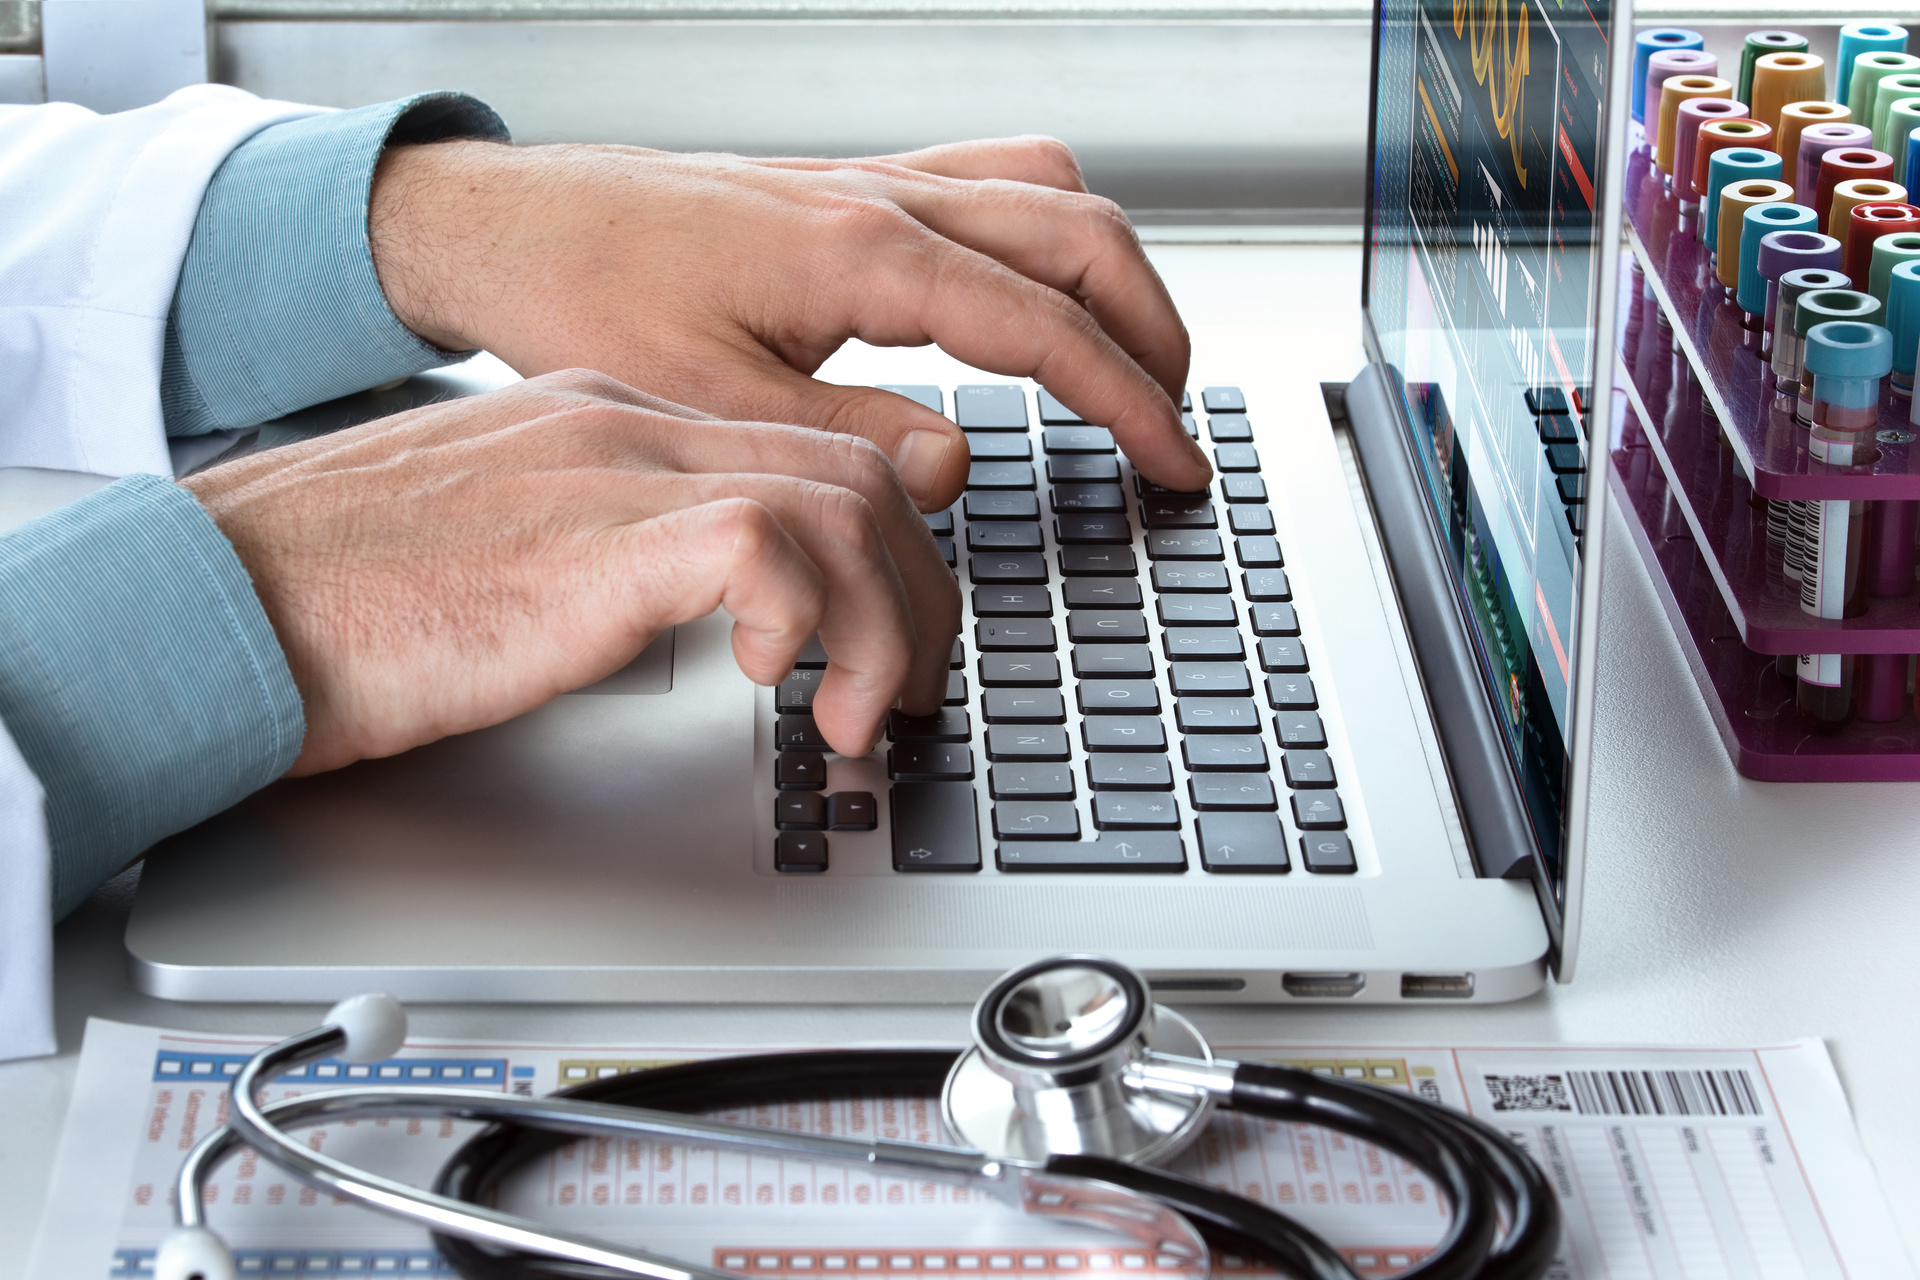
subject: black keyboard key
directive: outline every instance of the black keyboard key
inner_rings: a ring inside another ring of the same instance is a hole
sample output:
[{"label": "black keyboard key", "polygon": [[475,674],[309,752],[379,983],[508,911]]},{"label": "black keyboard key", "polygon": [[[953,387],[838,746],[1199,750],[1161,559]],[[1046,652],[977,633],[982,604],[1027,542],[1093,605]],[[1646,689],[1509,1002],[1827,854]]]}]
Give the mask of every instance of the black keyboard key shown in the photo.
[{"label": "black keyboard key", "polygon": [[1137,561],[1132,547],[1102,546],[1069,546],[1060,548],[1057,554],[1060,571],[1064,577],[1135,577],[1137,573]]},{"label": "black keyboard key", "polygon": [[1153,586],[1156,591],[1193,594],[1212,594],[1229,592],[1231,585],[1228,571],[1223,565],[1200,562],[1161,561],[1153,564],[1151,572]]},{"label": "black keyboard key", "polygon": [[975,521],[967,525],[967,545],[970,552],[989,552],[1005,550],[1040,550],[1043,546],[1042,534],[1038,525],[1030,521]]},{"label": "black keyboard key", "polygon": [[815,791],[797,791],[781,794],[776,801],[776,827],[780,830],[824,830],[827,825],[827,803],[825,795]]},{"label": "black keyboard key", "polygon": [[827,838],[816,832],[786,831],[780,833],[776,840],[775,866],[777,871],[785,873],[821,873],[826,871],[828,866]]},{"label": "black keyboard key", "polygon": [[1211,414],[1208,421],[1208,434],[1214,443],[1235,443],[1250,442],[1253,437],[1249,419],[1244,414],[1232,413]]},{"label": "black keyboard key", "polygon": [[1083,744],[1088,752],[1146,752],[1165,753],[1167,744],[1162,723],[1157,717],[1138,716],[1122,717],[1100,716],[1084,719],[1081,725]]},{"label": "black keyboard key", "polygon": [[943,702],[945,706],[965,706],[969,699],[967,677],[963,671],[950,670]]},{"label": "black keyboard key", "polygon": [[1297,789],[1330,789],[1336,785],[1333,764],[1324,750],[1287,750],[1283,757],[1283,773],[1288,786]]},{"label": "black keyboard key", "polygon": [[975,627],[976,647],[983,652],[1022,650],[1050,652],[1057,648],[1053,623],[1042,620],[994,620],[977,622]]},{"label": "black keyboard key", "polygon": [[1284,747],[1325,748],[1327,744],[1324,726],[1318,714],[1314,712],[1282,712],[1276,714],[1273,719],[1276,737]]},{"label": "black keyboard key", "polygon": [[1237,535],[1271,535],[1275,533],[1275,525],[1270,507],[1248,504],[1229,507],[1229,523],[1231,531]]},{"label": "black keyboard key", "polygon": [[1089,784],[1094,791],[1168,791],[1173,787],[1173,775],[1170,763],[1164,754],[1138,754],[1098,753],[1089,756],[1086,765]]},{"label": "black keyboard key", "polygon": [[1243,568],[1283,567],[1284,562],[1277,538],[1270,536],[1249,536],[1235,539],[1236,559]]},{"label": "black keyboard key", "polygon": [[1021,434],[978,431],[967,434],[970,456],[972,461],[1030,461],[1033,456],[1029,437]]},{"label": "black keyboard key", "polygon": [[1055,485],[1051,492],[1051,505],[1056,513],[1070,512],[1089,513],[1123,513],[1126,506],[1123,489],[1116,483],[1068,482]]},{"label": "black keyboard key", "polygon": [[1199,436],[1199,431],[1195,415],[1190,411],[1182,411],[1181,418],[1183,428],[1190,438],[1197,440]]},{"label": "black keyboard key", "polygon": [[1042,389],[1037,392],[1037,398],[1040,422],[1044,425],[1081,425],[1084,420],[1068,408],[1048,391]]},{"label": "black keyboard key", "polygon": [[954,533],[954,518],[952,510],[946,510],[923,515],[923,519],[928,526],[930,532],[937,535],[950,536]]},{"label": "black keyboard key", "polygon": [[1190,798],[1197,811],[1230,811],[1269,812],[1277,810],[1278,805],[1270,776],[1262,773],[1208,773],[1192,776],[1189,781]]},{"label": "black keyboard key", "polygon": [[1290,584],[1286,571],[1280,568],[1248,570],[1241,575],[1243,587],[1248,599],[1255,602],[1282,602],[1291,600]]},{"label": "black keyboard key", "polygon": [[1210,697],[1176,699],[1176,722],[1181,733],[1218,734],[1258,733],[1260,729],[1260,713],[1251,698]]},{"label": "black keyboard key", "polygon": [[1032,489],[1036,486],[1032,463],[1017,461],[977,461],[970,464],[967,489]]},{"label": "black keyboard key", "polygon": [[1065,728],[1053,726],[990,725],[986,732],[987,753],[990,761],[1031,762],[1061,762],[1070,759],[1070,750]]},{"label": "black keyboard key", "polygon": [[1093,822],[1101,831],[1122,830],[1177,830],[1180,824],[1179,808],[1172,794],[1109,792],[1095,792],[1092,798]]},{"label": "black keyboard key", "polygon": [[954,421],[964,429],[1011,430],[1026,430],[1028,426],[1025,391],[1021,386],[1009,384],[981,385],[959,385],[954,392]]},{"label": "black keyboard key", "polygon": [[1011,687],[1058,687],[1061,682],[1058,660],[1050,654],[1038,653],[986,653],[978,659],[978,672],[981,684],[986,688]]},{"label": "black keyboard key", "polygon": [[1154,560],[1222,560],[1224,555],[1220,538],[1217,532],[1198,530],[1177,530],[1151,529],[1146,536],[1147,555]]},{"label": "black keyboard key", "polygon": [[1331,831],[1306,834],[1301,837],[1303,865],[1307,871],[1320,874],[1353,874],[1357,872],[1357,865],[1350,840],[1344,832]]},{"label": "black keyboard key", "polygon": [[1061,546],[1098,545],[1125,545],[1131,543],[1133,533],[1125,513],[1076,513],[1055,516],[1054,525],[1055,539]]},{"label": "black keyboard key", "polygon": [[1018,587],[977,587],[973,593],[973,613],[979,618],[1020,617],[1046,617],[1052,614],[1052,601],[1050,593],[1044,586]]},{"label": "black keyboard key", "polygon": [[1245,652],[1240,633],[1236,630],[1221,628],[1174,627],[1165,629],[1162,634],[1164,654],[1170,660],[1244,660]]},{"label": "black keyboard key", "polygon": [[1295,608],[1291,603],[1262,603],[1253,604],[1249,609],[1249,619],[1254,634],[1260,637],[1297,636],[1301,630]]},{"label": "black keyboard key", "polygon": [[1023,872],[1180,873],[1187,869],[1183,845],[1177,833],[1142,832],[1110,835],[1103,833],[1091,841],[1053,842],[1023,840],[1000,842],[997,851],[997,864],[1003,873]]},{"label": "black keyboard key", "polygon": [[1064,724],[1066,717],[1063,695],[1056,689],[1035,689],[1003,688],[983,690],[982,705],[983,719],[990,724]]},{"label": "black keyboard key", "polygon": [[957,569],[957,557],[955,541],[952,537],[936,536],[934,540],[938,552],[946,564],[951,569]]},{"label": "black keyboard key", "polygon": [[1572,506],[1564,508],[1564,513],[1569,529],[1577,539],[1583,537],[1585,525],[1584,505]]},{"label": "black keyboard key", "polygon": [[1071,610],[1068,615],[1067,623],[1069,640],[1073,643],[1138,643],[1147,639],[1146,619],[1139,612],[1119,610]]},{"label": "black keyboard key", "polygon": [[819,791],[824,789],[827,779],[826,763],[823,756],[815,752],[793,751],[779,753],[776,760],[775,773],[776,789],[783,791]]},{"label": "black keyboard key", "polygon": [[1240,388],[1236,386],[1211,386],[1203,389],[1202,396],[1202,404],[1207,414],[1245,414],[1246,404]]},{"label": "black keyboard key", "polygon": [[1072,651],[1072,664],[1074,675],[1081,678],[1114,678],[1137,677],[1150,678],[1155,670],[1150,648],[1144,645],[1094,645],[1075,645]]},{"label": "black keyboard key", "polygon": [[787,714],[778,716],[776,727],[776,748],[781,751],[823,752],[829,749],[811,715]]},{"label": "black keyboard key", "polygon": [[776,686],[775,694],[776,708],[780,713],[800,713],[811,714],[815,695],[824,672],[812,669],[795,669]]},{"label": "black keyboard key", "polygon": [[1291,794],[1291,804],[1296,824],[1302,831],[1336,830],[1344,828],[1346,824],[1343,808],[1336,791],[1304,791]]},{"label": "black keyboard key", "polygon": [[891,741],[898,743],[963,743],[971,739],[971,726],[969,714],[964,708],[943,708],[930,715],[910,716],[898,710],[890,711],[888,717],[888,735]]},{"label": "black keyboard key", "polygon": [[1115,452],[1115,444],[1111,434],[1106,428],[1084,425],[1063,425],[1043,427],[1043,449],[1048,454],[1111,454]]},{"label": "black keyboard key", "polygon": [[1189,735],[1182,739],[1182,755],[1190,773],[1240,772],[1266,772],[1269,766],[1264,740],[1258,735],[1203,735]]},{"label": "black keyboard key", "polygon": [[942,392],[938,386],[928,385],[878,384],[877,389],[893,393],[914,401],[936,413],[944,413]]},{"label": "black keyboard key", "polygon": [[1193,407],[1192,396],[1190,390],[1183,390],[1181,401],[1181,409],[1183,413],[1192,413]]},{"label": "black keyboard key", "polygon": [[1535,423],[1542,444],[1569,443],[1576,442],[1580,437],[1571,417],[1563,413],[1540,415]]},{"label": "black keyboard key", "polygon": [[1102,680],[1082,680],[1077,687],[1077,698],[1080,711],[1086,716],[1158,714],[1160,708],[1158,685],[1152,680]]},{"label": "black keyboard key", "polygon": [[1072,802],[1052,800],[1023,800],[1000,801],[993,805],[993,822],[996,839],[1043,840],[1079,840],[1080,826],[1077,808]]},{"label": "black keyboard key", "polygon": [[984,552],[970,556],[969,577],[976,584],[1045,584],[1049,579],[1048,569],[1043,552]]},{"label": "black keyboard key", "polygon": [[1212,503],[1205,498],[1180,498],[1158,497],[1145,499],[1141,502],[1141,517],[1147,528],[1183,528],[1212,529],[1218,526]]},{"label": "black keyboard key", "polygon": [[1223,662],[1175,662],[1170,668],[1173,692],[1179,696],[1229,696],[1250,697],[1253,692],[1250,677],[1244,664]]},{"label": "black keyboard key", "polygon": [[1584,504],[1586,496],[1586,477],[1584,473],[1557,476],[1556,486],[1563,503],[1570,505]]},{"label": "black keyboard key", "polygon": [[994,520],[1011,520],[1038,521],[1040,513],[1036,494],[1030,491],[1006,490],[985,490],[965,493],[963,500],[963,511],[967,521]]},{"label": "black keyboard key", "polygon": [[877,825],[877,801],[872,793],[863,791],[835,792],[827,798],[827,821],[829,830],[874,830]]},{"label": "black keyboard key", "polygon": [[1525,399],[1530,412],[1537,415],[1546,413],[1565,414],[1570,412],[1563,389],[1557,386],[1544,386],[1536,388],[1528,388],[1525,393]]},{"label": "black keyboard key", "polygon": [[1192,501],[1206,500],[1210,492],[1205,489],[1190,491],[1175,490],[1147,480],[1144,475],[1136,473],[1134,479],[1134,486],[1137,494],[1143,498],[1167,497]]},{"label": "black keyboard key", "polygon": [[1248,444],[1221,444],[1214,447],[1214,457],[1217,470],[1224,472],[1257,472],[1260,468],[1260,460],[1255,446]]},{"label": "black keyboard key", "polygon": [[965,651],[963,641],[956,636],[953,642],[950,652],[950,669],[959,669],[965,666]]},{"label": "black keyboard key", "polygon": [[1077,482],[1117,482],[1120,476],[1117,458],[1107,455],[1049,455],[1046,461],[1046,472],[1050,483]]},{"label": "black keyboard key", "polygon": [[1215,627],[1237,625],[1237,612],[1232,598],[1221,596],[1170,594],[1157,597],[1157,615],[1163,626]]},{"label": "black keyboard key", "polygon": [[892,787],[890,797],[893,868],[901,872],[970,872],[982,869],[974,788],[965,784],[908,782]]},{"label": "black keyboard key", "polygon": [[1270,706],[1277,711],[1313,711],[1318,709],[1317,695],[1311,676],[1303,673],[1282,673],[1269,675],[1267,679],[1267,696]]},{"label": "black keyboard key", "polygon": [[951,782],[971,781],[974,775],[972,751],[968,745],[932,742],[901,744],[890,749],[887,756],[889,778],[896,782]]},{"label": "black keyboard key", "polygon": [[824,669],[828,664],[828,657],[817,635],[808,641],[794,661],[794,669]]},{"label": "black keyboard key", "polygon": [[1065,605],[1070,609],[1095,608],[1138,608],[1143,606],[1142,594],[1136,580],[1077,577],[1066,579],[1061,594]]},{"label": "black keyboard key", "polygon": [[1268,502],[1267,490],[1262,478],[1256,474],[1225,474],[1221,479],[1222,492],[1229,504]]},{"label": "black keyboard key", "polygon": [[989,767],[989,791],[995,800],[1013,798],[1073,799],[1075,790],[1071,768],[1065,764],[1028,763],[1023,764],[997,763]]},{"label": "black keyboard key", "polygon": [[1220,874],[1282,874],[1291,870],[1284,835],[1277,817],[1262,813],[1216,813],[1197,818],[1196,835],[1202,866],[1207,871]]},{"label": "black keyboard key", "polygon": [[1298,638],[1266,638],[1259,641],[1259,659],[1263,672],[1303,672],[1309,670],[1308,661],[1303,644]]}]

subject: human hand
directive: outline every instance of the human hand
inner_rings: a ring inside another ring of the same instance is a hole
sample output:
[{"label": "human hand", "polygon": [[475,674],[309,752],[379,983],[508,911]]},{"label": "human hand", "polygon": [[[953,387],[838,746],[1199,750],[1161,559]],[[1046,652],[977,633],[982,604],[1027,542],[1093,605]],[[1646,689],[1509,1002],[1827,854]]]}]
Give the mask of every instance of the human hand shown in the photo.
[{"label": "human hand", "polygon": [[1119,207],[1086,193],[1070,151],[1052,139],[1024,138],[962,144],[867,160],[764,160],[608,146],[511,147],[477,140],[388,149],[376,174],[370,212],[371,243],[381,284],[398,317],[443,349],[486,348],[525,375],[584,365],[656,394],[730,418],[783,422],[860,435],[882,447],[923,511],[950,505],[965,484],[969,455],[962,435],[945,418],[890,392],[820,383],[808,376],[851,336],[878,345],[937,345],[963,361],[995,373],[1035,378],[1088,421],[1108,427],[1143,475],[1179,491],[1203,488],[1211,473],[1204,454],[1183,432],[1178,407],[1190,357],[1186,331]]},{"label": "human hand", "polygon": [[442,403],[213,467],[183,481],[236,547],[280,641],[304,701],[308,732],[292,774],[315,773],[504,721],[621,669],[661,630],[724,607],[734,617],[733,646],[739,666],[758,684],[778,682],[816,630],[830,658],[814,703],[817,725],[834,750],[857,757],[872,749],[891,705],[922,714],[940,706],[960,613],[958,587],[881,450],[852,435],[719,420],[652,398],[596,373],[573,371],[538,378],[479,397]]}]

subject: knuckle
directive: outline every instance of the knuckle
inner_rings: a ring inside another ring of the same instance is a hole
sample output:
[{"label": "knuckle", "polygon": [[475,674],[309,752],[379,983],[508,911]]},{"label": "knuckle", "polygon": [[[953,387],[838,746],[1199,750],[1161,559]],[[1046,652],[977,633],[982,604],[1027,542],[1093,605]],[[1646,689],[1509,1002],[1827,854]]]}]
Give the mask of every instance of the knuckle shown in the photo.
[{"label": "knuckle", "polygon": [[1056,181],[1078,184],[1081,178],[1081,171],[1072,149],[1060,139],[1046,135],[1033,135],[1020,140],[1029,162]]},{"label": "knuckle", "polygon": [[895,238],[918,226],[903,210],[888,200],[857,197],[843,197],[833,203],[832,212],[837,231],[845,239],[857,245],[863,245]]},{"label": "knuckle", "polygon": [[556,389],[599,399],[619,399],[626,388],[618,379],[599,371],[587,368],[571,368],[542,375],[529,381]]},{"label": "knuckle", "polygon": [[891,462],[879,446],[865,436],[843,429],[838,419],[853,416],[851,405],[835,412],[834,434],[828,437],[832,451],[836,454],[840,472],[847,477],[850,488],[868,494],[882,491],[894,483],[895,477]]}]

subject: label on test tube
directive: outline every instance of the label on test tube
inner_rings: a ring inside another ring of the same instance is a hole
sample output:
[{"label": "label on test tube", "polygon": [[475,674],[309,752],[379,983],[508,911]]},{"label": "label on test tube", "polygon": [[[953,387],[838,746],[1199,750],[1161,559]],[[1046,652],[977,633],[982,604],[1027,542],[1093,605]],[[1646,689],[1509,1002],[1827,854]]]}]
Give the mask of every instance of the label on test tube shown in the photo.
[{"label": "label on test tube", "polygon": [[1844,499],[1807,501],[1807,545],[1801,580],[1801,609],[1814,617],[1836,619],[1844,616],[1849,556],[1850,502]]},{"label": "label on test tube", "polygon": [[1803,682],[1829,688],[1839,688],[1843,681],[1843,669],[1842,655],[1836,654],[1819,655],[1799,655],[1797,670],[1798,678]]},{"label": "label on test tube", "polygon": [[1802,582],[1807,557],[1809,513],[1807,509],[1811,504],[1805,500],[1789,500],[1786,504],[1786,537],[1783,558],[1783,575],[1789,582]]}]

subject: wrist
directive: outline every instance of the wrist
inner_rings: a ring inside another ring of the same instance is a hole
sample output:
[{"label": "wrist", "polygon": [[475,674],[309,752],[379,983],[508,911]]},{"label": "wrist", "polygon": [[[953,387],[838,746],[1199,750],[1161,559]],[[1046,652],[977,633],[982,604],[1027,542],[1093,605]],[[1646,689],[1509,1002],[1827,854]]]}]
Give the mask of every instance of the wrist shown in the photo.
[{"label": "wrist", "polygon": [[398,320],[422,339],[447,352],[487,347],[478,299],[487,291],[487,264],[502,246],[489,207],[500,192],[503,164],[514,156],[514,148],[494,142],[468,139],[386,148],[376,167],[368,203],[369,244],[379,285]]}]

